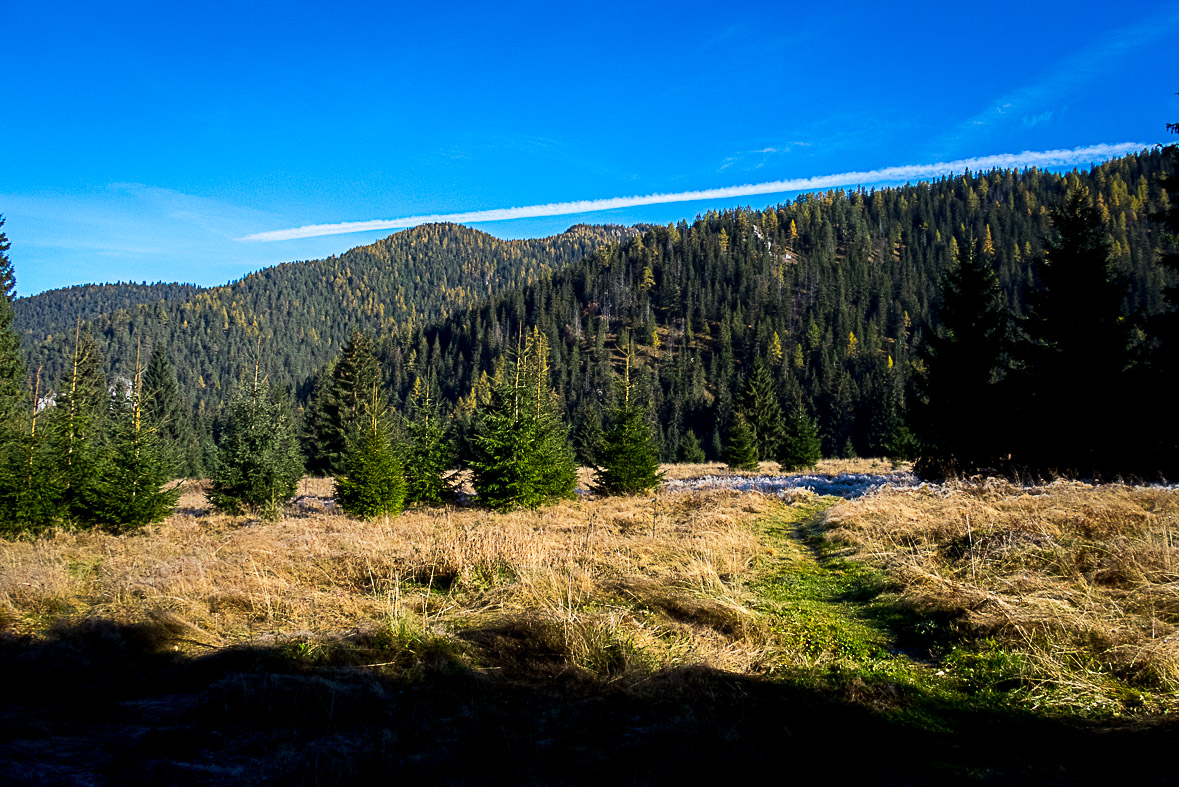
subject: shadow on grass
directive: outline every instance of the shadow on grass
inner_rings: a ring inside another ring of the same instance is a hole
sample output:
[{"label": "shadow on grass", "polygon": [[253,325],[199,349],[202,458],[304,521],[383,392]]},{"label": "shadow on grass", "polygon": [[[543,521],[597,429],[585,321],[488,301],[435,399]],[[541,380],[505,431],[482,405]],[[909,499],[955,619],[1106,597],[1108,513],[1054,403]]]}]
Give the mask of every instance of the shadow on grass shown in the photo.
[{"label": "shadow on grass", "polygon": [[[941,731],[889,722],[887,718],[814,688],[691,667],[607,681],[561,663],[551,631],[535,633],[529,625],[467,632],[463,645],[406,649],[394,642],[384,643],[391,662],[402,664],[395,675],[351,664],[327,651],[314,660],[287,647],[226,649],[198,658],[180,656],[172,649],[180,633],[165,622],[133,626],[93,621],[55,629],[43,640],[0,636],[0,667],[6,683],[0,706],[0,782],[105,784],[242,783],[337,784],[364,781],[426,783],[696,783],[709,780],[821,778],[825,782],[868,784],[967,782],[992,783],[1140,783],[1174,778],[1172,754],[1175,726],[1100,728],[1002,712],[961,713]],[[542,638],[543,670],[527,659],[533,635]]]}]

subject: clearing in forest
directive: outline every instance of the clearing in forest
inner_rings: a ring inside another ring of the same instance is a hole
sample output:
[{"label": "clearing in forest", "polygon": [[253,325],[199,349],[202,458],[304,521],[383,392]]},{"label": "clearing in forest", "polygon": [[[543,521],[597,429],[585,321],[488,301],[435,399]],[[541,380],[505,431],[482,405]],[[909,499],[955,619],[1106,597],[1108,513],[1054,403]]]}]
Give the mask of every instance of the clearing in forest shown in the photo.
[{"label": "clearing in forest", "polygon": [[[337,513],[325,482],[308,481],[282,521],[270,523],[214,514],[194,485],[171,520],[133,536],[61,531],[34,541],[0,542],[0,668],[19,676],[0,708],[0,759],[18,780],[104,775],[111,781],[190,780],[350,781],[396,770],[429,781],[593,781],[623,773],[633,782],[658,783],[755,770],[786,754],[830,758],[852,782],[971,780],[1085,781],[1094,776],[1153,778],[1176,711],[1174,490],[1065,484],[1029,489],[998,483],[885,489],[848,501],[798,491],[780,497],[718,488],[635,498],[581,498],[535,511],[498,514],[467,508],[415,509],[385,524],[353,521]],[[1080,752],[1065,761],[1054,746]]]}]

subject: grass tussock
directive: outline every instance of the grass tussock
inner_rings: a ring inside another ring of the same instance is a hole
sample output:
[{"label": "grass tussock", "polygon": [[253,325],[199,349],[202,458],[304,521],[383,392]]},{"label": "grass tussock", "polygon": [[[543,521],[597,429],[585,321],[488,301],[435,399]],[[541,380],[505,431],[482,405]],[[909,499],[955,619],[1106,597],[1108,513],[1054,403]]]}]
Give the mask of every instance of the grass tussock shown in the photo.
[{"label": "grass tussock", "polygon": [[720,491],[649,497],[573,500],[539,510],[502,515],[474,509],[414,509],[389,522],[360,522],[341,515],[330,498],[330,481],[308,480],[281,522],[270,523],[213,513],[198,486],[187,488],[174,517],[134,537],[63,531],[34,541],[0,542],[0,630],[36,636],[63,622],[92,618],[128,623],[161,619],[178,632],[176,648],[196,653],[251,643],[275,644],[308,661],[337,659],[398,668],[425,657],[452,658],[478,669],[577,670],[608,677],[694,663],[742,673],[760,668],[767,648],[743,587],[759,553],[758,535],[748,521],[774,504],[760,497]]},{"label": "grass tussock", "polygon": [[822,534],[830,551],[878,566],[898,588],[901,599],[919,612],[921,636],[942,668],[982,690],[1004,690],[1036,707],[1115,713],[1140,709],[1166,711],[1179,706],[1179,493],[1163,489],[1112,485],[1096,487],[1066,481],[1032,490],[993,480],[938,489],[894,490],[839,504],[829,512]]}]

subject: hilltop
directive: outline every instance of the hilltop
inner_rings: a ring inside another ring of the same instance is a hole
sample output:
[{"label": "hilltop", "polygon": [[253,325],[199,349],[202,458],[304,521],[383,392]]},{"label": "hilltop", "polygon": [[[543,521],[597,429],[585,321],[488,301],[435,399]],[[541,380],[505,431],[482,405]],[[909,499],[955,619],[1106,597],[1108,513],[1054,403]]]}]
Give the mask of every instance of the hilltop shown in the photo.
[{"label": "hilltop", "polygon": [[333,356],[353,329],[377,334],[439,318],[502,289],[524,285],[627,235],[627,231],[617,227],[578,225],[555,237],[504,241],[482,232],[455,224],[433,224],[410,229],[328,259],[285,263],[259,271],[223,286],[204,288],[181,284],[134,284],[88,285],[50,291],[15,301],[14,310],[29,369],[44,367],[44,378],[53,382],[61,376],[78,317],[101,344],[110,374],[127,374],[134,362],[137,342],[149,349],[162,341],[170,350],[181,386],[195,403],[220,401],[221,393],[258,359],[264,372],[279,384],[298,385]]}]

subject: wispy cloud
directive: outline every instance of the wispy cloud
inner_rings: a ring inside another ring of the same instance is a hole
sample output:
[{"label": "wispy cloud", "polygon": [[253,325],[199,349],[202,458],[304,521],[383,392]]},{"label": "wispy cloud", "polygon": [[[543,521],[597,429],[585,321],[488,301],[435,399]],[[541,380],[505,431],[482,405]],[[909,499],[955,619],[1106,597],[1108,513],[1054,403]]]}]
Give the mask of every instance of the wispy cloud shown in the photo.
[{"label": "wispy cloud", "polygon": [[740,170],[750,171],[763,168],[770,161],[771,157],[783,154],[788,154],[798,148],[810,147],[812,143],[800,141],[790,141],[775,145],[771,145],[758,149],[742,151],[725,157],[716,171],[721,172],[735,166]]},{"label": "wispy cloud", "polygon": [[756,154],[772,154],[788,152],[797,147],[810,147],[812,143],[800,141],[793,141],[784,143],[778,147],[770,146],[749,152]]},{"label": "wispy cloud", "polygon": [[977,140],[993,134],[996,127],[1018,125],[1026,130],[1051,120],[1055,109],[1059,109],[1066,100],[1079,93],[1104,89],[1099,86],[1111,71],[1113,65],[1133,57],[1148,47],[1153,47],[1173,37],[1179,26],[1179,3],[1166,3],[1156,12],[1125,26],[1104,33],[1092,44],[1066,55],[1030,82],[995,99],[981,111],[957,125],[954,129],[933,143],[929,149],[933,155],[948,155],[947,151],[976,144]]},{"label": "wispy cloud", "polygon": [[641,206],[739,197],[852,186],[911,181],[938,177],[971,169],[1071,166],[1126,154],[1144,148],[1147,144],[1126,142],[1069,149],[1002,154],[927,164],[898,166],[866,171],[860,171],[673,193],[641,195],[442,214],[417,215],[399,218],[309,225],[294,228],[253,233],[237,239],[241,241],[281,241],[368,231],[400,229],[436,222],[477,223],[577,214]]},{"label": "wispy cloud", "polygon": [[1053,119],[1054,112],[1050,110],[1031,116],[1024,116],[1021,121],[1021,126],[1028,128],[1032,128],[1038,125],[1049,122]]}]

